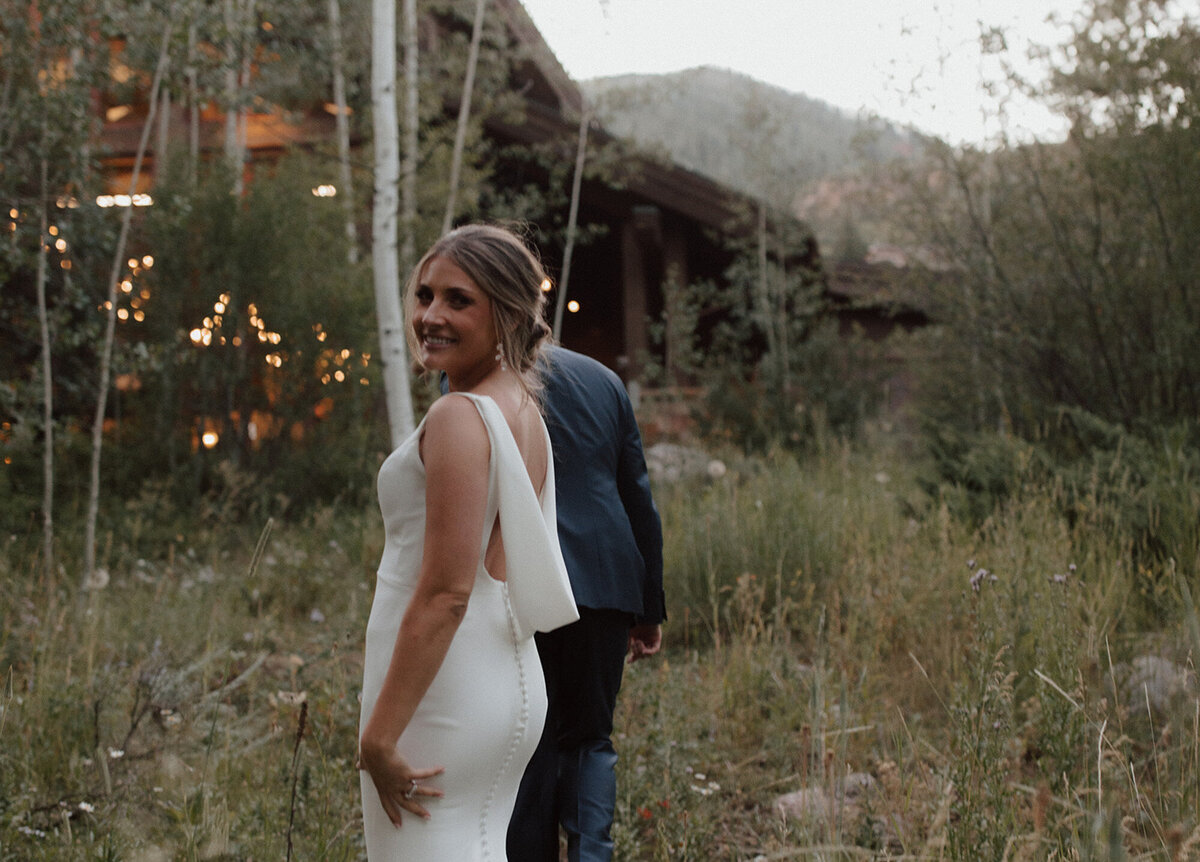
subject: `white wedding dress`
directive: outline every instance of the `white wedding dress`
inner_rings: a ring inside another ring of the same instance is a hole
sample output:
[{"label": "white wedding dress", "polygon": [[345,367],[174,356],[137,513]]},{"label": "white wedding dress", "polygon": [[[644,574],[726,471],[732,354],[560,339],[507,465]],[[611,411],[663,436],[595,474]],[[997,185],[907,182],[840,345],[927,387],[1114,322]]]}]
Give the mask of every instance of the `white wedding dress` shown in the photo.
[{"label": "white wedding dress", "polygon": [[[557,539],[554,496],[553,460],[546,430],[547,472],[539,501],[503,413],[491,398],[459,392],[473,401],[486,426],[491,447],[487,509],[479,563],[468,608],[443,663],[397,746],[413,768],[444,766],[446,772],[421,784],[443,790],[443,798],[421,797],[431,819],[406,814],[400,829],[393,826],[382,808],[369,773],[360,772],[367,856],[373,862],[505,862],[505,837],[520,780],[542,732],[546,712],[545,684],[532,635],[578,619]],[[378,494],[387,536],[366,635],[360,730],[372,712],[390,661],[401,620],[419,577],[425,529],[425,474],[418,450],[424,423],[386,459],[378,474]],[[498,516],[505,550],[507,581],[495,581],[483,567],[484,550]]]}]

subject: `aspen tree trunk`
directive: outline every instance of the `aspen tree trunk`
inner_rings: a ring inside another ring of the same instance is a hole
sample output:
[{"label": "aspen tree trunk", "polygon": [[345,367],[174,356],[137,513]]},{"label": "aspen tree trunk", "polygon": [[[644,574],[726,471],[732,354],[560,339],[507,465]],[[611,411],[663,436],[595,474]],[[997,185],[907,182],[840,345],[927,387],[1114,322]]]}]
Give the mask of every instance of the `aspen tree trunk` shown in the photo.
[{"label": "aspen tree trunk", "polygon": [[396,20],[394,0],[372,0],[372,93],[375,163],[372,261],[380,346],[380,360],[383,371],[390,437],[393,448],[399,445],[414,427],[408,371],[404,326],[400,304],[400,279],[397,255],[397,188],[399,177],[398,131],[396,105]]},{"label": "aspen tree trunk", "polygon": [[[97,405],[93,427],[89,497],[85,530],[83,586],[93,583],[96,559],[96,522],[98,517],[103,426],[109,390],[121,267],[125,259],[125,252],[133,209],[132,204],[123,211],[122,222],[109,279],[107,321],[100,359],[100,377],[97,393]],[[143,126],[130,181],[129,193],[131,198],[135,194],[157,107],[159,90],[168,63],[170,38],[173,22],[169,21],[164,29],[160,50],[148,101],[148,114]]]},{"label": "aspen tree trunk", "polygon": [[586,157],[587,136],[590,123],[590,106],[584,101],[578,133],[577,150],[573,176],[572,189],[563,261],[552,329],[552,335],[555,342],[560,340],[574,246],[577,229],[577,220],[582,178]]},{"label": "aspen tree trunk", "polygon": [[419,152],[419,101],[418,24],[416,0],[404,0],[405,107],[403,182],[402,189],[402,224],[403,236],[400,261],[402,273],[408,273],[415,264],[415,236],[417,216],[416,187]]},{"label": "aspen tree trunk", "polygon": [[339,0],[329,0],[328,8],[329,24],[332,48],[332,81],[334,101],[336,112],[336,134],[339,162],[339,194],[342,198],[342,205],[345,217],[345,230],[347,241],[347,260],[350,265],[355,265],[359,258],[350,159],[350,142],[344,74],[344,57],[341,32]]},{"label": "aspen tree trunk", "polygon": [[472,95],[485,15],[487,0],[477,0],[462,95],[460,102],[458,118],[450,172],[449,185],[446,209],[442,225],[442,234],[447,233],[452,227],[455,214],[463,153],[470,115]]},{"label": "aspen tree trunk", "polygon": [[53,571],[53,490],[54,472],[53,449],[53,401],[51,344],[46,297],[47,265],[47,243],[48,221],[47,215],[48,175],[47,161],[43,158],[41,162],[40,206],[40,228],[36,278],[38,313],[42,351],[43,415],[44,432],[43,465],[43,570],[48,581]]}]

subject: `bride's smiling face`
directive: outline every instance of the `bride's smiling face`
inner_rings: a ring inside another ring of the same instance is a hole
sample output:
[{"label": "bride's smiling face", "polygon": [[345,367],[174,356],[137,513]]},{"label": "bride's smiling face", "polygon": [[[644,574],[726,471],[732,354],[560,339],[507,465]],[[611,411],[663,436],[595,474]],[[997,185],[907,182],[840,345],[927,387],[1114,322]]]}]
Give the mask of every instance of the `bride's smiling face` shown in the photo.
[{"label": "bride's smiling face", "polygon": [[415,292],[412,325],[419,346],[421,363],[427,369],[445,371],[452,388],[459,388],[454,384],[481,379],[496,366],[497,339],[490,298],[463,270],[446,257],[436,255],[426,263]]}]

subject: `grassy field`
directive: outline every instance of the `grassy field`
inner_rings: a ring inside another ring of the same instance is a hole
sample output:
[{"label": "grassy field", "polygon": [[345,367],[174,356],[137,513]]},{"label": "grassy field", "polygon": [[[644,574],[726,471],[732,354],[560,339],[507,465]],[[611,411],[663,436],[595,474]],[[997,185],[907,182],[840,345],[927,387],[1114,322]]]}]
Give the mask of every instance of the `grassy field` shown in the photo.
[{"label": "grassy field", "polygon": [[[656,489],[666,528],[669,621],[664,655],[630,667],[618,714],[620,792],[615,836],[619,860],[938,859],[1200,859],[1200,708],[1193,666],[1200,630],[1190,590],[1197,573],[1139,555],[1101,509],[1065,517],[1060,489],[1029,487],[977,522],[958,516],[953,489],[928,490],[905,453],[883,444],[862,450],[830,443],[818,456],[730,459],[725,477]],[[85,592],[68,551],[61,570],[46,577],[35,558],[38,535],[6,536],[0,571],[0,860],[361,859],[354,758],[361,643],[382,536],[376,513],[321,510],[300,523],[235,525],[231,521],[164,536],[161,525],[109,537],[103,554],[109,583]],[[129,523],[153,522],[156,514],[130,509]]]}]

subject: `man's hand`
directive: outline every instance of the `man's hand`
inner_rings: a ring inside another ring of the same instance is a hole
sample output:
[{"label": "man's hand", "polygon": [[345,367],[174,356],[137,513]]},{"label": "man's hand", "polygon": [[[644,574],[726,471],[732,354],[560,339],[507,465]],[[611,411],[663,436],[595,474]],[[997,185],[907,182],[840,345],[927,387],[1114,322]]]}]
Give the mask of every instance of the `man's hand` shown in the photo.
[{"label": "man's hand", "polygon": [[655,654],[660,650],[662,637],[661,625],[657,624],[651,625],[643,624],[634,626],[630,629],[629,640],[628,662],[632,663]]}]

